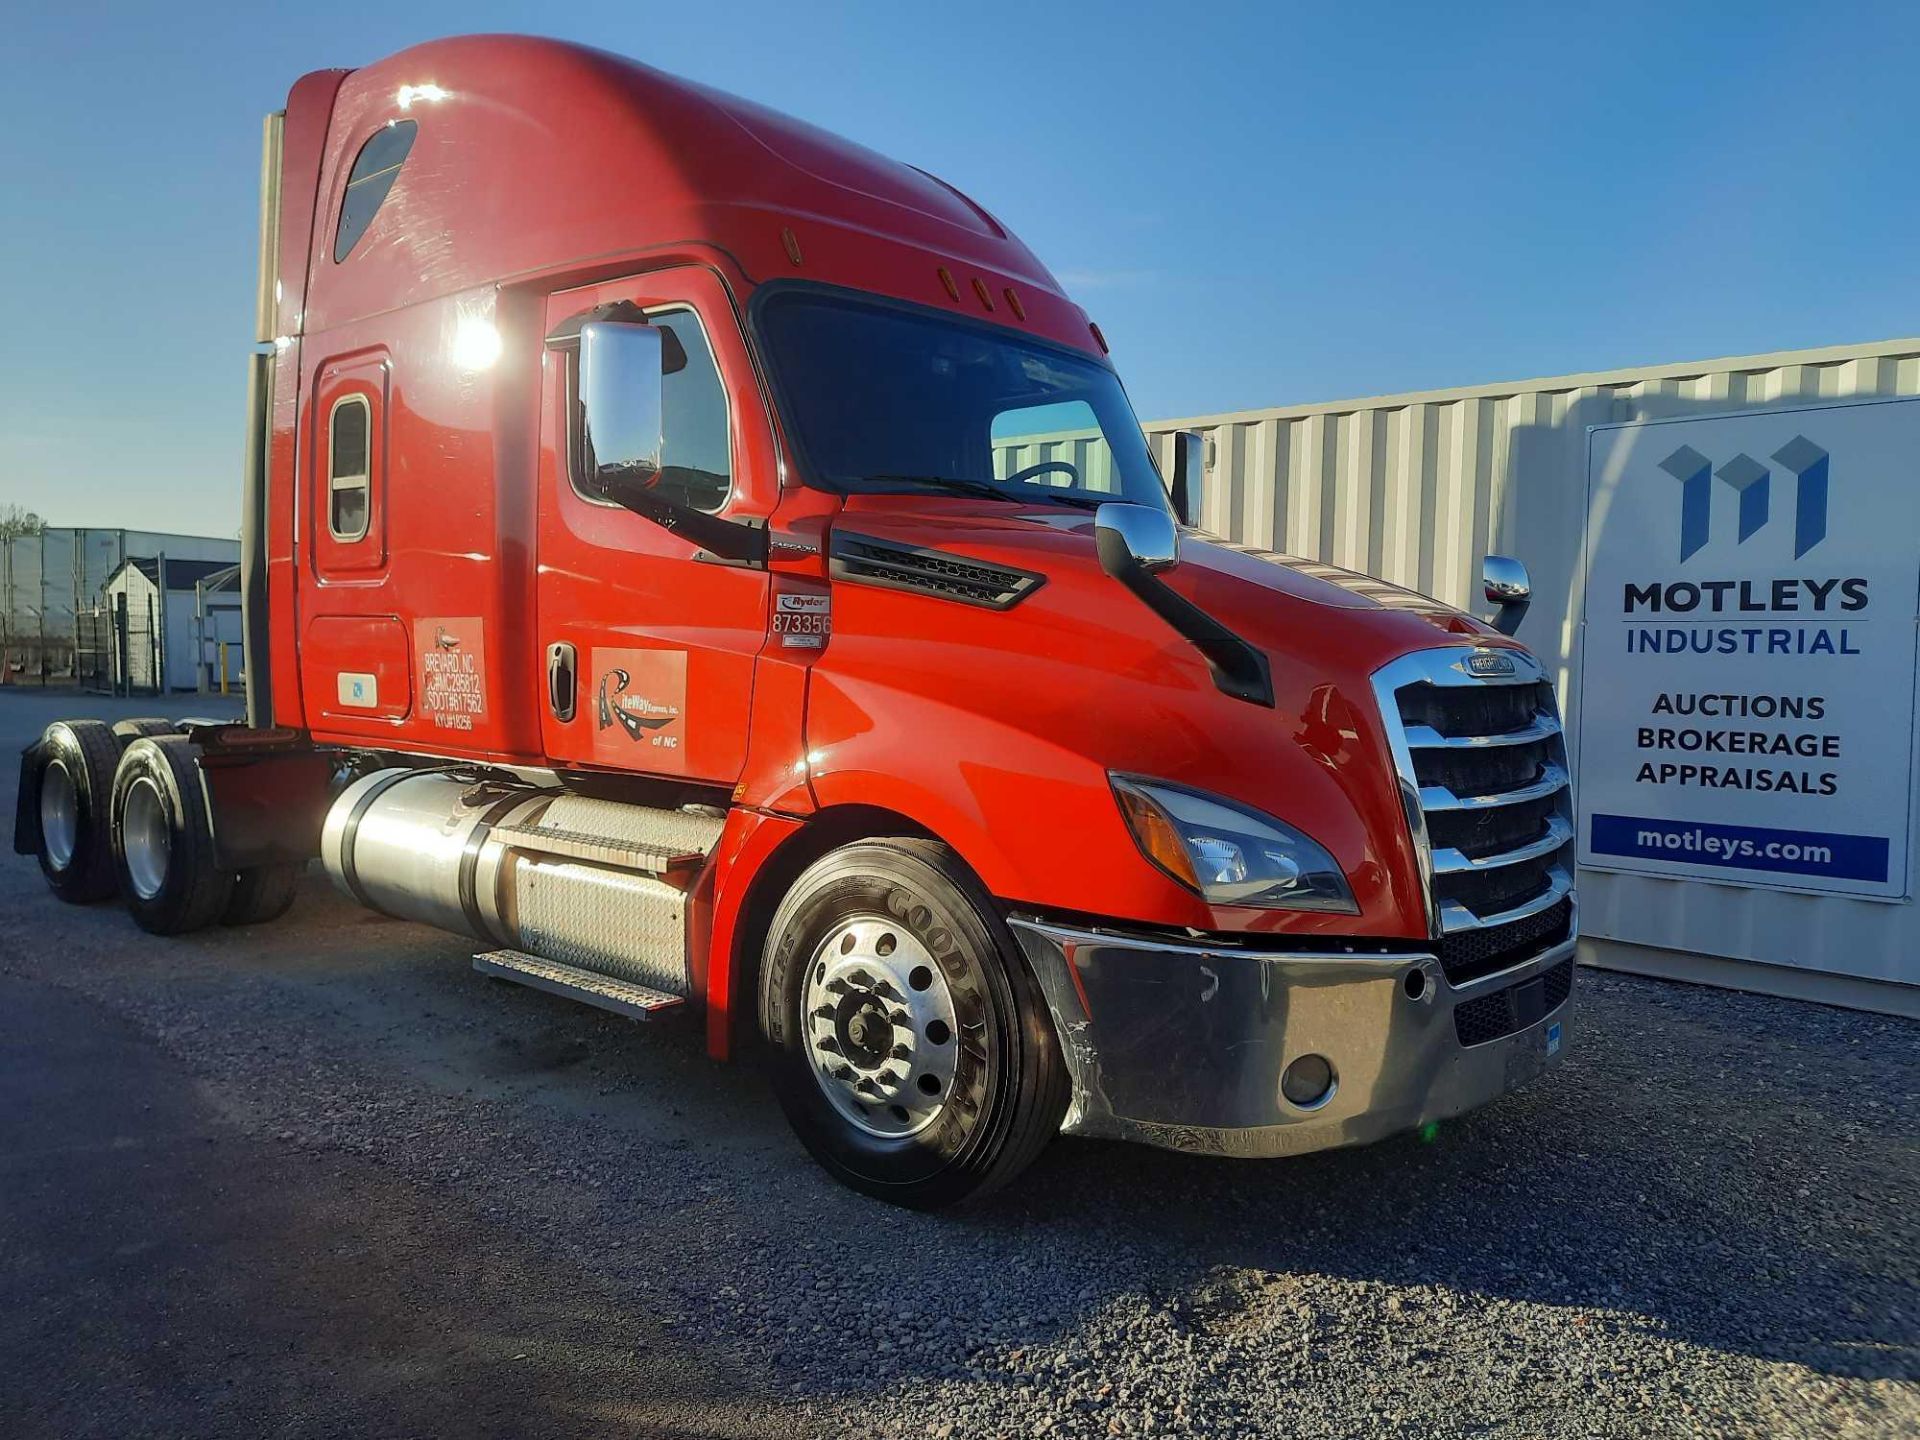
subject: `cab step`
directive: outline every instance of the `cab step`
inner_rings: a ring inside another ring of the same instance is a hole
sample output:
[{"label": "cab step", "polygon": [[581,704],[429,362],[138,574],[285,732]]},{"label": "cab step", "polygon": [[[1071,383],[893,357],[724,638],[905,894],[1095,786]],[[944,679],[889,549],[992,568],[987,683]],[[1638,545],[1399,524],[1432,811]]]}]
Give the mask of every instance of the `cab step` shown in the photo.
[{"label": "cab step", "polygon": [[512,824],[495,826],[491,835],[513,849],[595,863],[657,876],[683,889],[704,863],[705,855],[687,848],[536,824],[527,825]]},{"label": "cab step", "polygon": [[503,949],[475,954],[472,967],[481,974],[535,988],[639,1020],[684,1004],[685,998],[572,965],[537,957],[517,950]]}]

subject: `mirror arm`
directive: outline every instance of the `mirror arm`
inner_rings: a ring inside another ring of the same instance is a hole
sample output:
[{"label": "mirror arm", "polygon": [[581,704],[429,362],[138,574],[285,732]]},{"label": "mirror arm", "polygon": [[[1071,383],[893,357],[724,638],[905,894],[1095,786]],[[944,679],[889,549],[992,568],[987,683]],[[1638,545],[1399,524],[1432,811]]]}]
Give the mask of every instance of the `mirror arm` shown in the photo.
[{"label": "mirror arm", "polygon": [[1508,636],[1514,636],[1531,602],[1527,598],[1500,602],[1490,622],[1499,633]]},{"label": "mirror arm", "polygon": [[755,566],[765,565],[768,554],[766,529],[702,512],[664,497],[640,482],[621,479],[605,481],[600,488],[605,498],[726,561]]},{"label": "mirror arm", "polygon": [[1096,528],[1096,549],[1103,569],[1198,650],[1208,664],[1216,687],[1228,696],[1271,708],[1275,704],[1268,660],[1260,650],[1172,588],[1134,558],[1118,530]]},{"label": "mirror arm", "polygon": [[1171,497],[1174,512],[1181,524],[1190,527],[1196,526],[1201,475],[1205,465],[1205,440],[1197,431],[1179,431],[1174,433]]}]

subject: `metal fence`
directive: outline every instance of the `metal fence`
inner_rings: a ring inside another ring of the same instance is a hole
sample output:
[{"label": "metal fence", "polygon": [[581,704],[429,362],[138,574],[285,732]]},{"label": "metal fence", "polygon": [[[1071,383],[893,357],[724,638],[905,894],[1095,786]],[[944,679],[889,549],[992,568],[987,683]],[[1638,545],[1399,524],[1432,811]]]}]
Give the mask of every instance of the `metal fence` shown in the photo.
[{"label": "metal fence", "polygon": [[53,686],[83,684],[81,665],[90,664],[79,641],[79,617],[100,607],[103,586],[126,559],[166,555],[177,560],[238,560],[238,540],[113,529],[52,528],[0,543],[0,685]]},{"label": "metal fence", "polygon": [[117,595],[114,604],[100,606],[74,615],[72,650],[72,682],[92,693],[128,696],[161,694],[164,656],[160,619],[151,601],[130,603],[126,595]]}]

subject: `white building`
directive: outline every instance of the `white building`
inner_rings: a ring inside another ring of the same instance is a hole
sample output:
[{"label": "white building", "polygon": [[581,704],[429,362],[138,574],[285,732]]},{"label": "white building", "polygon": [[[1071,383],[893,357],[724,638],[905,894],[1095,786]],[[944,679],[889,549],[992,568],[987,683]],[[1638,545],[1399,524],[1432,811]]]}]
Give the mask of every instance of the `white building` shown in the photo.
[{"label": "white building", "polygon": [[236,686],[240,679],[240,655],[243,630],[236,562],[222,559],[175,559],[160,555],[150,558],[129,558],[115,570],[102,589],[102,603],[110,614],[126,616],[128,636],[115,663],[116,687],[142,691],[207,691],[221,688],[221,644],[227,646],[227,679]]}]

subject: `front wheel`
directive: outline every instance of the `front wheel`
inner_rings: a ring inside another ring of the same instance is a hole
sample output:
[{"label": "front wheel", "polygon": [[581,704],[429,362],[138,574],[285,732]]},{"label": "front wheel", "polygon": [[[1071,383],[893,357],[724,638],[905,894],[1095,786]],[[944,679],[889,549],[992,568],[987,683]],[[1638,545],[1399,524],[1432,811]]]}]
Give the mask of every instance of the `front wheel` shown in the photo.
[{"label": "front wheel", "polygon": [[1058,1130],[1069,1092],[1065,1067],[1042,997],[988,898],[950,850],[936,842],[902,839],[852,844],[819,860],[797,879],[772,919],[762,973],[761,1011],[778,1098],[801,1141],[824,1167],[853,1188],[905,1207],[933,1209],[990,1192],[1026,1168]]}]

